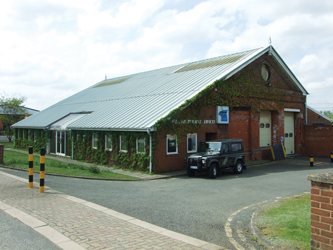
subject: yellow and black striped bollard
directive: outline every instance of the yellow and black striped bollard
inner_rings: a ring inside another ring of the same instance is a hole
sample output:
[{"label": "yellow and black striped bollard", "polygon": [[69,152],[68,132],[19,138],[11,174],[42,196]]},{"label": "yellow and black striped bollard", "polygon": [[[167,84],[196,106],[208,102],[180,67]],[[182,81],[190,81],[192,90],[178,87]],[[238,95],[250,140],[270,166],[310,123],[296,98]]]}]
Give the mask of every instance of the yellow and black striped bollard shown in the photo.
[{"label": "yellow and black striped bollard", "polygon": [[310,167],[313,167],[314,160],[313,155],[312,153],[310,156]]},{"label": "yellow and black striped bollard", "polygon": [[33,148],[31,145],[29,148],[29,158],[28,156],[29,164],[29,188],[33,188]]},{"label": "yellow and black striped bollard", "polygon": [[39,191],[40,193],[44,193],[44,187],[45,181],[44,183],[45,175],[45,148],[41,148],[40,157],[40,186]]},{"label": "yellow and black striped bollard", "polygon": [[333,163],[333,150],[331,153],[331,163]]}]

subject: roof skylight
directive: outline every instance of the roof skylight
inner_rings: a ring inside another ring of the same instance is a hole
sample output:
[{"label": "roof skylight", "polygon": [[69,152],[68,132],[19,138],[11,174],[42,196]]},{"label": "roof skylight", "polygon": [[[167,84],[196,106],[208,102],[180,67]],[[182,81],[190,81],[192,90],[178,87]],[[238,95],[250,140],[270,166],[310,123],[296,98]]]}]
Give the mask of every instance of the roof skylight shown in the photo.
[{"label": "roof skylight", "polygon": [[205,68],[212,67],[220,65],[227,64],[235,62],[244,56],[244,54],[242,55],[236,55],[228,57],[221,58],[216,60],[210,60],[208,61],[191,64],[188,65],[176,71],[175,73],[183,72],[193,70]]},{"label": "roof skylight", "polygon": [[94,88],[99,87],[107,86],[121,83],[129,79],[131,77],[125,77],[125,78],[106,80],[105,80],[101,83],[95,86],[94,87]]}]

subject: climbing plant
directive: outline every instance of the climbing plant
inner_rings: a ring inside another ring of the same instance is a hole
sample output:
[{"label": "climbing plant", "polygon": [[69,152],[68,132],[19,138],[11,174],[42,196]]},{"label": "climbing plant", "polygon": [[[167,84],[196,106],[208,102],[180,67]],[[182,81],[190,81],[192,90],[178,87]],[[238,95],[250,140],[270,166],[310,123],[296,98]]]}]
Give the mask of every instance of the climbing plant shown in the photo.
[{"label": "climbing plant", "polygon": [[[74,158],[82,161],[93,162],[97,164],[107,165],[109,163],[113,163],[125,169],[133,170],[148,171],[150,158],[149,153],[149,134],[136,132],[115,132],[93,131],[72,131],[71,135],[74,142]],[[137,153],[136,148],[136,138],[144,138],[146,143],[144,153]],[[105,135],[111,135],[112,147],[112,152],[105,148]],[[121,151],[119,141],[120,136],[125,136],[125,148],[127,148],[127,152]],[[92,148],[92,138],[93,134],[98,137],[97,148]]]},{"label": "climbing plant", "polygon": [[[15,144],[15,148],[22,149],[26,149],[31,146],[33,147],[34,152],[40,152],[40,147],[46,148],[50,137],[50,131],[40,130],[15,129],[14,131],[15,137],[14,142]],[[22,135],[22,133],[24,130],[24,139]]]}]

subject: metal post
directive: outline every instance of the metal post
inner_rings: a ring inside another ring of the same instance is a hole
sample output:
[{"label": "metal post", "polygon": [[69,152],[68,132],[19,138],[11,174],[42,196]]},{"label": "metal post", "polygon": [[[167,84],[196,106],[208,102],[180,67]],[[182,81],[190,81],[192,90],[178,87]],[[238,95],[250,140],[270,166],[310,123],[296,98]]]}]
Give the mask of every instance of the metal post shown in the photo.
[{"label": "metal post", "polygon": [[310,167],[313,167],[314,160],[313,155],[312,153],[310,156]]},{"label": "metal post", "polygon": [[33,148],[31,145],[29,148],[29,154],[28,158],[29,162],[29,188],[33,188]]},{"label": "metal post", "polygon": [[44,193],[44,187],[45,181],[44,183],[45,173],[45,148],[41,148],[40,157],[40,186],[39,191],[40,193]]},{"label": "metal post", "polygon": [[0,163],[3,163],[4,155],[4,145],[0,144]]}]

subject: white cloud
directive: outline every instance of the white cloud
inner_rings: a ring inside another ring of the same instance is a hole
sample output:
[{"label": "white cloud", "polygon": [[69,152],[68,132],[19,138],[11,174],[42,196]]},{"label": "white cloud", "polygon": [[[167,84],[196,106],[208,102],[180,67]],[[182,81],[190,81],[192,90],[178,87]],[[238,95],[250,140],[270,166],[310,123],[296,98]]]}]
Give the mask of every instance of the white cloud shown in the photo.
[{"label": "white cloud", "polygon": [[[333,2],[329,0],[314,2],[310,0],[281,1],[209,0],[184,1],[180,0],[158,0],[154,1],[142,0],[115,1],[97,0],[32,0],[26,1],[12,0],[1,3],[0,14],[0,72],[1,87],[6,90],[6,94],[17,93],[28,97],[26,105],[32,108],[42,109],[103,79],[106,73],[109,77],[114,77],[195,60],[261,47],[268,45],[268,38],[272,37],[272,44],[305,87],[310,93],[309,102],[316,103],[324,99],[333,102],[329,94],[332,87],[333,74],[330,68],[331,62],[333,35],[329,28],[333,25]],[[42,89],[43,97],[38,94]]]}]

